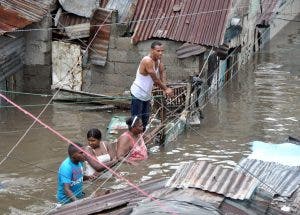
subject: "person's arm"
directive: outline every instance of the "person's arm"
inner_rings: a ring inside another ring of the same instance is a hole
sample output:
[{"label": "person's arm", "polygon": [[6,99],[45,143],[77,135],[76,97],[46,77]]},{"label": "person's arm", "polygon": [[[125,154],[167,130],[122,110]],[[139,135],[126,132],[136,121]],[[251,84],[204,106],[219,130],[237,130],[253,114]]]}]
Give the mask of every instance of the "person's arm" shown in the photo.
[{"label": "person's arm", "polygon": [[110,154],[111,160],[117,159],[116,158],[116,146],[117,142],[116,140],[112,142],[104,142],[105,145],[107,149],[109,156]]},{"label": "person's arm", "polygon": [[132,147],[131,146],[130,140],[131,141],[127,136],[123,135],[119,137],[117,144],[117,149],[116,154],[117,158],[119,161],[123,160],[125,156],[129,153]]},{"label": "person's arm", "polygon": [[90,155],[86,155],[86,161],[98,172],[100,172],[104,170],[105,169],[107,169],[103,166],[98,162],[97,163],[97,159],[92,150],[90,147],[86,147],[85,149],[88,153]]},{"label": "person's arm", "polygon": [[166,83],[166,74],[165,69],[163,63],[160,63],[159,66],[159,73],[160,79],[165,85]]},{"label": "person's arm", "polygon": [[172,89],[167,87],[160,78],[157,77],[156,73],[153,68],[153,61],[151,59],[145,58],[143,61],[143,62],[145,69],[146,73],[150,75],[154,83],[165,92],[167,96],[173,96],[173,91]]},{"label": "person's arm", "polygon": [[75,195],[73,193],[70,188],[70,184],[68,183],[64,183],[64,191],[66,195],[67,196],[68,196],[71,201],[76,201],[77,199]]}]

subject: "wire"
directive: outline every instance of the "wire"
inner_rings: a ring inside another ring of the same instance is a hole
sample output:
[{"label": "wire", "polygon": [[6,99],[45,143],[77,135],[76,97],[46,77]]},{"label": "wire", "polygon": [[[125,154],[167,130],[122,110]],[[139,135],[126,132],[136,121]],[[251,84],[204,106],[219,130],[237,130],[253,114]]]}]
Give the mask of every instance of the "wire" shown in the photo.
[{"label": "wire", "polygon": [[[90,25],[90,27],[100,27],[113,25],[126,24],[131,24],[141,22],[151,21],[155,21],[163,19],[171,19],[175,18],[182,17],[197,15],[203,14],[218,13],[224,11],[229,11],[244,8],[249,8],[249,5],[245,5],[247,6],[243,6],[234,8],[234,7],[229,9],[225,8],[221,9],[208,11],[204,11],[193,13],[182,14],[171,16],[165,16],[157,18],[142,19],[134,20],[127,22],[119,22],[108,24],[94,25]],[[49,30],[61,30],[61,28],[59,27],[55,28],[52,27],[48,28],[39,28],[21,29],[17,29],[13,31],[9,31],[12,32],[23,32],[30,31]],[[266,6],[274,4],[272,3],[267,3],[265,4],[260,4]],[[67,27],[70,28],[70,26]],[[65,27],[67,26],[62,26]]]},{"label": "wire", "polygon": [[287,19],[285,18],[277,17],[274,19],[277,19],[291,22],[300,22],[300,20]]},{"label": "wire", "polygon": [[[37,122],[42,125],[54,134],[66,142],[73,145],[75,147],[80,151],[84,153],[84,154],[92,159],[97,162],[108,170],[114,175],[123,180],[129,185],[140,192],[141,193],[145,196],[156,202],[158,206],[170,213],[173,214],[177,214],[168,208],[166,209],[164,205],[162,204],[152,196],[124,177],[119,174],[102,162],[101,162],[96,158],[91,155],[83,149],[67,138],[55,130],[27,111],[23,109],[12,101],[0,93],[0,97],[1,97],[11,104],[16,106],[21,111],[33,119]],[[7,157],[8,157],[10,153],[5,157],[5,161]]]},{"label": "wire", "polygon": [[50,94],[41,94],[31,93],[23,92],[15,91],[1,90],[0,88],[0,92],[10,93],[17,94],[27,95],[36,96],[47,97],[51,97],[54,95]]},{"label": "wire", "polygon": [[[7,154],[8,157],[21,142],[24,138],[29,132],[30,130],[35,124],[39,119],[41,115],[45,112],[47,108],[53,100],[56,95],[57,95],[60,90],[62,86],[60,86],[58,90],[54,93],[53,97],[51,98],[47,104],[36,118],[34,116],[35,120],[28,128],[25,132],[17,142],[11,149]],[[95,35],[92,39],[84,52],[84,54],[85,54],[87,50],[92,43],[98,33],[101,28],[102,27],[99,27],[96,32]],[[66,76],[62,78],[65,79],[68,73],[74,69],[78,62],[76,62],[66,75]],[[7,157],[5,157],[1,160],[0,165],[0,166],[4,163]],[[110,15],[110,12],[105,19],[104,22],[106,22],[106,21]],[[4,98],[6,98],[7,97],[3,96],[0,92],[0,96]],[[79,62],[79,59],[78,60]]]}]

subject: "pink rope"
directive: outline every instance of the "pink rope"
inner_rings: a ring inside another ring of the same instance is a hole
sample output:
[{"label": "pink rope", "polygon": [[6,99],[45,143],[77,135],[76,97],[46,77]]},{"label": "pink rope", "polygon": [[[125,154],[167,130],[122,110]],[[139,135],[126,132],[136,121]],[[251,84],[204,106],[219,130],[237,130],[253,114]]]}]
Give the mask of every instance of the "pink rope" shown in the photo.
[{"label": "pink rope", "polygon": [[167,208],[152,196],[140,188],[135,184],[131,182],[127,179],[119,174],[109,167],[84,150],[80,147],[73,143],[72,141],[65,137],[57,131],[46,124],[32,114],[21,107],[8,98],[2,94],[0,92],[0,97],[1,97],[21,111],[33,119],[40,124],[63,140],[70,144],[71,144],[86,155],[104,167],[110,172],[114,175],[122,180],[123,180],[132,187],[141,193],[145,196],[149,198],[153,201],[160,207],[169,213],[173,214],[175,215],[176,213],[172,211]]}]

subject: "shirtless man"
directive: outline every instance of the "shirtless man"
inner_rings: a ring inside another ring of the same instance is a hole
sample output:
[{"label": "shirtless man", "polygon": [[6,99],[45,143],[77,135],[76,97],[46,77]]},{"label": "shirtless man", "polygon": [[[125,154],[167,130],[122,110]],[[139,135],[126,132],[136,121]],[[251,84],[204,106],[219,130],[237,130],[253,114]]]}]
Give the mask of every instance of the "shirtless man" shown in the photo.
[{"label": "shirtless man", "polygon": [[161,58],[163,54],[164,49],[161,43],[156,41],[151,44],[151,49],[150,54],[144,57],[141,61],[137,70],[136,77],[131,87],[131,93],[132,97],[131,104],[131,116],[138,116],[142,119],[143,125],[143,130],[145,131],[149,119],[150,113],[150,105],[152,89],[154,84],[163,90],[167,96],[173,96],[174,93],[172,89],[166,86],[165,81],[165,76],[164,67],[161,61]]}]

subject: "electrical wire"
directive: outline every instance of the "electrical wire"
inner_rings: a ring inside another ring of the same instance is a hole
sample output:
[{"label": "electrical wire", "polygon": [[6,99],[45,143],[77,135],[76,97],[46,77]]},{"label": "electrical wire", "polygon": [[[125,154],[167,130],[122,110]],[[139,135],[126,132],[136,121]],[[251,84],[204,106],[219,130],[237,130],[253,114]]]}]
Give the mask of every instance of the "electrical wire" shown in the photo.
[{"label": "electrical wire", "polygon": [[[210,15],[210,13],[218,13],[224,11],[230,11],[238,9],[247,8],[249,8],[249,5],[245,5],[247,6],[236,7],[230,8],[229,9],[225,8],[215,10],[205,11],[198,12],[194,13],[181,14],[172,16],[164,16],[157,18],[142,19],[129,21],[130,22],[119,22],[108,24],[94,25],[90,25],[90,27],[99,27],[115,25],[124,24],[130,24],[142,22],[153,21],[157,21],[165,19],[170,19],[183,17],[190,16],[198,15],[202,14],[206,14]],[[21,29],[17,29],[9,32],[25,32],[29,31],[50,30],[61,30],[61,28],[57,27],[56,28],[50,27],[48,28],[37,28]],[[264,6],[268,6],[274,4],[272,3],[267,3],[263,4],[260,5]]]}]

